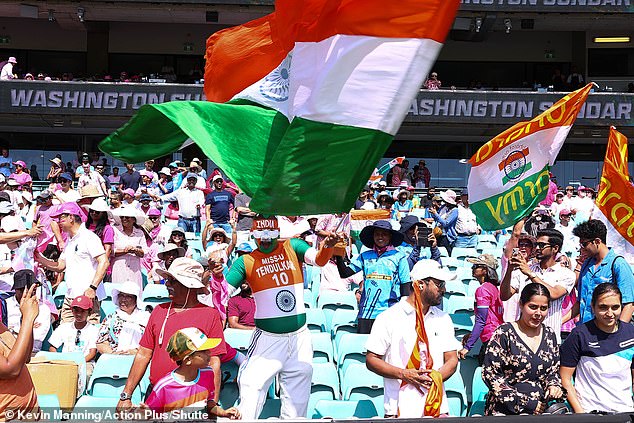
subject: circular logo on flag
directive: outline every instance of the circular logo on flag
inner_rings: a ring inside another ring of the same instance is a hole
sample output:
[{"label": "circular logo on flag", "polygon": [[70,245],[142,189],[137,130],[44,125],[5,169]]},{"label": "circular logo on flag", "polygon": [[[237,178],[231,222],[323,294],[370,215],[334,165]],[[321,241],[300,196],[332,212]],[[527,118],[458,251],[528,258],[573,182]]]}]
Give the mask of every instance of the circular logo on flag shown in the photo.
[{"label": "circular logo on flag", "polygon": [[296,300],[294,295],[291,291],[287,290],[281,290],[276,296],[276,302],[277,306],[281,311],[286,312],[290,312],[295,308]]},{"label": "circular logo on flag", "polygon": [[288,55],[276,69],[266,76],[259,89],[260,93],[266,98],[278,102],[283,102],[289,99],[289,95],[290,75],[291,55]]},{"label": "circular logo on flag", "polygon": [[514,150],[509,153],[506,157],[503,162],[503,170],[505,174],[505,180],[510,181],[514,181],[520,179],[521,177],[527,169],[527,161],[526,157],[528,153],[527,149],[522,150]]}]

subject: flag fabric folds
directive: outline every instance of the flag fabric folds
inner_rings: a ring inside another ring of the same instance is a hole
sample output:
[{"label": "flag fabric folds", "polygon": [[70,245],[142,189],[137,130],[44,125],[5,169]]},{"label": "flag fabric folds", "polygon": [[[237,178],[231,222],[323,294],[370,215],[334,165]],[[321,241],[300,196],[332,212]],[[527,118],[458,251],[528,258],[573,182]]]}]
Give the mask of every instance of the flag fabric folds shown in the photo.
[{"label": "flag fabric folds", "polygon": [[471,168],[468,183],[468,189],[471,206],[479,224],[485,230],[496,230],[510,227],[535,207],[545,198],[549,187],[549,172],[573,124],[593,85],[591,82],[584,87],[567,95],[541,114],[529,121],[517,123],[482,146],[470,160]]},{"label": "flag fabric folds", "polygon": [[377,182],[381,180],[394,166],[401,164],[405,160],[405,156],[401,156],[394,159],[384,165],[379,169],[375,168],[369,180],[371,182]]},{"label": "flag fabric folds", "polygon": [[192,139],[251,199],[250,208],[257,212],[291,215],[348,211],[393,138],[433,63],[451,26],[459,4],[459,0],[404,0],[397,2],[378,0],[277,0],[275,12],[260,19],[213,34],[207,42],[205,82],[206,102],[173,102],[143,106],[128,123],[100,143],[101,150],[122,160],[137,162],[173,152]]},{"label": "flag fabric folds", "polygon": [[608,238],[607,243],[625,256],[628,261],[634,257],[634,186],[631,181],[628,166],[628,141],[626,137],[611,126],[601,178],[592,218],[601,219],[606,224],[608,231]]}]

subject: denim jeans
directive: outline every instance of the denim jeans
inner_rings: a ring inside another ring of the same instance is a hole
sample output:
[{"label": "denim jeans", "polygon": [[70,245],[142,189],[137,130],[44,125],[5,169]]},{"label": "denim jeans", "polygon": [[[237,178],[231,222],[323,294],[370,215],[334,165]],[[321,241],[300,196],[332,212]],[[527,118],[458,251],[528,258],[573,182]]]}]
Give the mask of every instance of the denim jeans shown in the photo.
[{"label": "denim jeans", "polygon": [[200,218],[191,219],[187,219],[179,217],[178,222],[178,226],[186,232],[189,232],[200,233],[201,229],[201,225]]},{"label": "denim jeans", "polygon": [[213,227],[216,228],[221,228],[229,235],[233,234],[232,233],[232,229],[230,224],[228,223],[213,223]]},{"label": "denim jeans", "polygon": [[477,247],[478,241],[478,235],[474,235],[468,236],[458,235],[458,236],[453,246],[454,248],[458,247],[465,248],[473,247],[473,248]]}]

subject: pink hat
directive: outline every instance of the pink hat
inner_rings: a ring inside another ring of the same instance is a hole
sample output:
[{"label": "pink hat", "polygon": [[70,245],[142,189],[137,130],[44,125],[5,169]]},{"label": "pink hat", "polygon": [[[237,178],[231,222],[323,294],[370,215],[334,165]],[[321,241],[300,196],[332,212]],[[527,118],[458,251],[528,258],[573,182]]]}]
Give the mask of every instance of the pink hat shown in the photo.
[{"label": "pink hat", "polygon": [[572,212],[568,209],[562,209],[559,213],[560,217],[562,215],[570,215],[571,213]]},{"label": "pink hat", "polygon": [[9,57],[7,61],[10,63],[17,64],[17,60],[16,58],[12,56],[13,57]]},{"label": "pink hat", "polygon": [[124,192],[122,193],[127,194],[133,197],[135,196],[135,191],[133,189],[129,188],[122,191]]},{"label": "pink hat", "polygon": [[54,211],[50,216],[54,218],[58,217],[63,214],[68,214],[80,216],[83,216],[83,214],[80,207],[77,203],[73,202],[67,202],[57,206],[57,210]]},{"label": "pink hat", "polygon": [[161,216],[161,212],[158,209],[154,208],[150,208],[147,214],[149,216]]},{"label": "pink hat", "polygon": [[26,168],[26,163],[24,161],[20,160],[13,162],[14,165],[19,165],[25,168]]},{"label": "pink hat", "polygon": [[585,191],[586,189],[586,187],[582,185],[580,185],[577,189],[577,191]]}]

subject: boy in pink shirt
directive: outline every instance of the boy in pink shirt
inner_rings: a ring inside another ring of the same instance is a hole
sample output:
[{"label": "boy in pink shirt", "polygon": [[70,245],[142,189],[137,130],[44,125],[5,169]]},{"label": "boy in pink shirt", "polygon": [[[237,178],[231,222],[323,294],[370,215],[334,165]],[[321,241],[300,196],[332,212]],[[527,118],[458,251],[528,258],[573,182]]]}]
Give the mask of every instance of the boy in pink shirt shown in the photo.
[{"label": "boy in pink shirt", "polygon": [[160,413],[171,413],[174,417],[183,418],[178,412],[194,413],[203,410],[213,416],[240,419],[240,412],[234,406],[224,411],[214,400],[214,376],[213,371],[209,366],[209,350],[214,348],[220,343],[221,339],[209,339],[197,328],[190,327],[179,330],[170,338],[166,350],[170,356],[178,365],[176,369],[159,380],[144,404],[140,404],[142,409],[148,409]]}]

